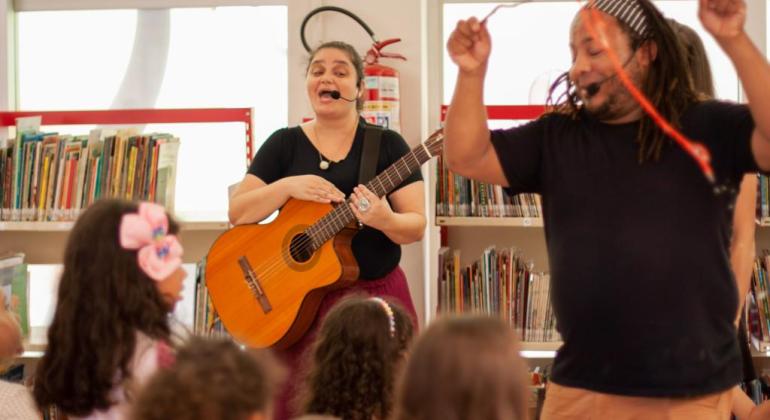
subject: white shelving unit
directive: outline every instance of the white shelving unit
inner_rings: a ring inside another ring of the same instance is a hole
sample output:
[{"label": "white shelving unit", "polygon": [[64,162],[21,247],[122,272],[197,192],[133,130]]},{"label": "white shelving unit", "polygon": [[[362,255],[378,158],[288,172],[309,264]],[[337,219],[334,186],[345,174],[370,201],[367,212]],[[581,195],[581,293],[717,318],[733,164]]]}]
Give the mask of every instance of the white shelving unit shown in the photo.
[{"label": "white shelving unit", "polygon": [[[0,222],[0,232],[67,232],[71,230],[74,224],[73,220],[65,222]],[[229,221],[188,221],[180,220],[181,229],[184,231],[225,231],[229,226]]]},{"label": "white shelving unit", "polygon": [[543,227],[543,218],[517,217],[450,217],[438,216],[436,219],[436,226],[460,226],[471,227],[475,226],[510,227]]}]

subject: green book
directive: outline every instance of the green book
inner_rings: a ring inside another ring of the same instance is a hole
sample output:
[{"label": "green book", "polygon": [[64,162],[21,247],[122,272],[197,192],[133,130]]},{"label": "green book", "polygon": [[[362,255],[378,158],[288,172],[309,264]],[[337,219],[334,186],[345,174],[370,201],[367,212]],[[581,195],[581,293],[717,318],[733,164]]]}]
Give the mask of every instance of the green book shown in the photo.
[{"label": "green book", "polygon": [[28,273],[27,264],[23,263],[24,254],[15,254],[5,257],[0,257],[0,287],[3,291],[6,300],[1,304],[6,308],[16,315],[22,329],[23,337],[29,337],[29,318]]}]

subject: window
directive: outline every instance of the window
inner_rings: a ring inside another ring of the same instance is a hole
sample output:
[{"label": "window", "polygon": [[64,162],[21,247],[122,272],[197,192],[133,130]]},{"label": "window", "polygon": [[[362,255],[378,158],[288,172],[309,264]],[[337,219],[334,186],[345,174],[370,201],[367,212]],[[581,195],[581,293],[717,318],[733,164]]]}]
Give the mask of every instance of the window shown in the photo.
[{"label": "window", "polygon": [[[243,7],[191,8],[139,10],[53,11],[18,12],[18,108],[22,110],[75,110],[79,109],[248,107],[254,109],[253,132],[255,139],[265,139],[277,127],[286,126],[288,117],[288,84],[287,67],[288,19],[286,6],[248,6]],[[176,188],[176,211],[189,219],[225,220],[227,209],[227,186],[239,181],[245,173],[245,131],[242,124],[175,124],[140,127],[141,132],[167,131],[181,138]],[[86,134],[89,127],[56,127],[62,133]]]},{"label": "window", "polygon": [[[47,342],[47,330],[52,321],[57,301],[59,279],[64,266],[56,264],[29,264],[28,269],[29,275],[28,286],[29,300],[28,304],[29,312],[30,335],[29,340],[31,344],[43,344]],[[196,264],[183,264],[183,268],[187,274],[184,281],[184,287],[182,293],[182,301],[178,302],[173,313],[174,319],[187,328],[192,329],[194,325],[195,282]]]},{"label": "window", "polygon": [[[493,47],[485,87],[485,100],[487,104],[512,104],[517,105],[544,104],[549,86],[556,77],[570,68],[569,29],[572,21],[580,6],[578,0],[529,2],[515,8],[501,8],[487,23],[493,42]],[[697,15],[698,2],[694,0],[667,0],[655,2],[663,14],[695,29],[703,39],[712,68],[718,97],[724,99],[739,100],[739,83],[731,63],[712,38],[700,25]],[[458,20],[475,16],[481,18],[495,7],[496,3],[446,3],[443,8],[443,39],[445,44]],[[443,103],[448,104],[451,100],[457,73],[457,69],[444,48],[443,71]]]}]

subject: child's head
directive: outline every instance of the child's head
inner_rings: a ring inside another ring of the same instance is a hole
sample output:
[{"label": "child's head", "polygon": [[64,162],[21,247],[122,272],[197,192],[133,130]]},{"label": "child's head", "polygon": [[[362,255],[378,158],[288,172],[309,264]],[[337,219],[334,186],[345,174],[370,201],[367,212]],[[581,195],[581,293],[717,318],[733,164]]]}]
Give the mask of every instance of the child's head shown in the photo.
[{"label": "child's head", "polygon": [[434,322],[418,339],[410,352],[410,357],[399,388],[397,405],[394,410],[398,420],[423,420],[438,419],[451,420],[477,418],[482,419],[517,420],[526,418],[528,397],[526,381],[526,367],[518,352],[518,342],[512,330],[497,318],[477,316],[449,317]]},{"label": "child's head", "polygon": [[194,338],[178,352],[174,366],[170,369],[157,372],[143,388],[134,404],[132,416],[133,420],[251,420],[271,418],[270,408],[274,392],[283,373],[267,350],[245,351],[230,340]]},{"label": "child's head", "polygon": [[320,328],[312,356],[311,369],[308,380],[306,401],[303,408],[303,412],[332,415],[349,420],[380,418],[387,418],[391,410],[394,379],[413,334],[413,325],[408,313],[399,306],[379,298],[364,298],[356,297],[343,301],[329,311]]},{"label": "child's head", "polygon": [[147,203],[140,204],[119,200],[101,200],[89,207],[78,219],[70,233],[64,255],[64,265],[59,285],[57,303],[53,319],[48,331],[48,348],[36,371],[35,399],[41,407],[56,405],[68,414],[84,415],[95,409],[104,409],[115,403],[107,396],[117,376],[126,379],[132,377],[127,367],[134,350],[136,333],[140,332],[154,339],[168,340],[169,336],[168,314],[178,299],[184,274],[181,264],[181,247],[173,236],[178,230],[177,224],[167,216],[160,206]]}]

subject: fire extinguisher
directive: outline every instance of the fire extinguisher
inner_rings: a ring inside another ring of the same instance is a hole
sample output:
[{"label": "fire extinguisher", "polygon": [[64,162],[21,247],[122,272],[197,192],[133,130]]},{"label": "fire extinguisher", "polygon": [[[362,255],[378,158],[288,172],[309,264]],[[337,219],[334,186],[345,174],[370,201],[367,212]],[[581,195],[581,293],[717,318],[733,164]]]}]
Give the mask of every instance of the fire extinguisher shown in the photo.
[{"label": "fire extinguisher", "polygon": [[300,32],[302,44],[307,51],[312,52],[305,38],[305,28],[309,19],[316,14],[325,11],[334,11],[344,14],[353,19],[368,33],[374,43],[364,57],[364,83],[366,90],[362,114],[367,122],[385,127],[395,131],[400,131],[400,98],[399,75],[398,70],[380,63],[379,58],[388,58],[406,60],[404,56],[399,54],[382,52],[386,46],[402,41],[397,38],[378,41],[374,33],[364,21],[348,10],[333,6],[324,6],[312,10],[304,19],[301,25]]}]

